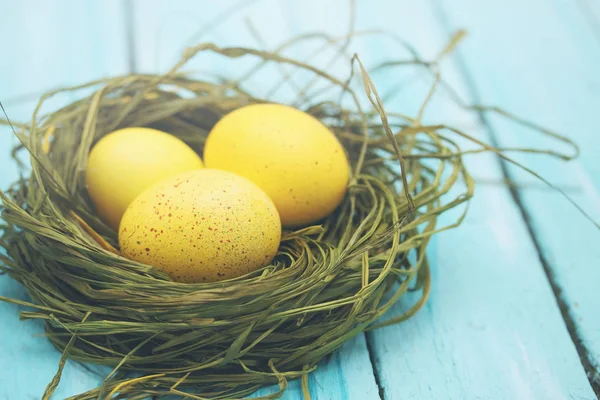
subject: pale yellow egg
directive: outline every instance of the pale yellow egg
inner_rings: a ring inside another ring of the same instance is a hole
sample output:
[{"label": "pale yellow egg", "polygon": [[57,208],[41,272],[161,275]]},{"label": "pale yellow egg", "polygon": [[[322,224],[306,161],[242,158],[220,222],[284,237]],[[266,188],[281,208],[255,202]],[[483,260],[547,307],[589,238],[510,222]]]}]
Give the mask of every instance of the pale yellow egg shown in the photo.
[{"label": "pale yellow egg", "polygon": [[123,216],[118,233],[122,256],[160,268],[178,282],[209,282],[241,276],[269,264],[278,251],[281,235],[280,219],[274,204],[264,192],[249,180],[226,171],[205,169],[183,173],[167,179],[146,190],[133,201]]},{"label": "pale yellow egg", "polygon": [[88,160],[86,172],[86,183],[89,194],[99,215],[108,225],[117,230],[122,216],[128,206],[143,190],[164,179],[182,172],[202,168],[203,164],[199,156],[188,146],[182,141],[174,136],[158,130],[139,127],[131,127],[122,129],[106,135],[92,148]]},{"label": "pale yellow egg", "polygon": [[301,226],[316,222],[330,214],[342,201],[346,191],[349,177],[349,166],[343,147],[331,130],[313,116],[291,107],[277,104],[257,104],[240,108],[224,116],[213,128],[209,134],[205,145],[204,158],[207,167],[227,170],[248,178],[259,186],[271,197],[279,212],[284,226],[289,227]]}]

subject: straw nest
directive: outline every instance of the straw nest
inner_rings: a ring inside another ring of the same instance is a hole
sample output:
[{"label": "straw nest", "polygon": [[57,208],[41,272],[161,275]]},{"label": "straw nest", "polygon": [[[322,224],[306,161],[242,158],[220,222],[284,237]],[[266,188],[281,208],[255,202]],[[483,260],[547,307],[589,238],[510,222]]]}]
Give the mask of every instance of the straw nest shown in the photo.
[{"label": "straw nest", "polygon": [[[2,194],[3,233],[1,243],[8,253],[2,257],[2,269],[26,288],[32,302],[5,299],[34,309],[21,312],[23,319],[43,319],[49,340],[64,353],[58,373],[45,392],[48,398],[56,387],[66,358],[114,367],[101,387],[75,397],[79,399],[112,398],[142,399],[151,396],[173,395],[190,398],[240,398],[267,384],[278,384],[280,390],[267,398],[280,396],[290,379],[301,378],[306,393],[307,375],[321,359],[361,332],[409,318],[426,302],[431,280],[425,251],[440,214],[470,199],[474,185],[462,162],[463,154],[450,135],[469,137],[460,131],[443,125],[423,126],[419,119],[385,111],[372,82],[356,56],[350,60],[365,91],[352,90],[349,79],[336,78],[310,65],[281,55],[247,48],[220,48],[210,43],[187,49],[181,61],[165,75],[132,75],[99,81],[43,95],[30,124],[14,124],[22,145],[30,153],[31,173]],[[226,113],[245,104],[269,101],[242,90],[243,81],[194,80],[179,72],[187,60],[201,52],[215,52],[231,59],[251,55],[259,59],[258,69],[270,62],[307,71],[337,94],[328,101],[309,102],[302,108],[332,128],[346,149],[353,173],[342,206],[319,225],[284,233],[279,253],[273,264],[240,278],[216,283],[191,284],[175,283],[154,268],[118,256],[116,234],[96,216],[83,180],[89,150],[100,137],[116,129],[129,126],[149,126],[175,134],[201,154],[207,132]],[[39,115],[43,103],[58,92],[96,89],[92,94],[48,115]],[[421,295],[404,314],[378,323],[379,318],[410,289]],[[431,68],[435,88],[440,82],[434,63],[416,59],[409,62]],[[499,151],[477,141],[478,151]],[[360,98],[369,100],[370,107],[361,106]],[[450,51],[456,39],[441,54]]]}]

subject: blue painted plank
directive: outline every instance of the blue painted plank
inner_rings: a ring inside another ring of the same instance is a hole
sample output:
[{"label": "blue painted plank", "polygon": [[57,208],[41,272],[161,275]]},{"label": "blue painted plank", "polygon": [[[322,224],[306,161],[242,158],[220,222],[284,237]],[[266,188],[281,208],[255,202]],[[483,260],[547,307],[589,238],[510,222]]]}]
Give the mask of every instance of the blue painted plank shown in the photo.
[{"label": "blue painted plank", "polygon": [[[565,133],[575,140],[581,147],[581,159],[566,165],[536,157],[522,155],[518,158],[566,190],[596,221],[600,221],[600,165],[598,158],[600,139],[597,134],[597,114],[600,101],[598,66],[600,62],[600,47],[592,25],[586,22],[588,18],[576,2],[531,0],[527,2],[509,1],[498,4],[482,6],[477,0],[444,1],[449,28],[466,25],[473,33],[461,51],[477,89],[477,93],[485,103],[494,103]],[[600,233],[557,193],[523,188],[519,192],[545,262],[575,325],[576,334],[583,345],[583,357],[596,369],[589,372],[600,386],[600,342],[597,337],[600,330],[598,283],[600,279],[598,238]],[[490,118],[491,125],[501,145],[540,146],[539,136],[496,118]],[[521,172],[511,169],[511,175],[520,181],[532,181]],[[598,2],[587,2],[591,10],[599,11]]]},{"label": "blue painted plank", "polygon": [[[544,275],[532,245],[523,226],[520,215],[510,204],[510,197],[505,189],[489,186],[479,188],[463,226],[457,230],[443,233],[432,241],[430,251],[433,284],[431,298],[423,310],[407,323],[372,332],[376,360],[386,399],[460,399],[471,398],[494,399],[540,399],[595,398],[553,299],[552,291],[544,281]],[[488,158],[486,166],[484,160],[469,163],[471,168],[486,169],[494,162]],[[400,313],[401,305],[394,310]],[[446,217],[440,222],[450,222]]]},{"label": "blue painted plank", "polygon": [[[433,239],[429,249],[432,267],[432,294],[427,306],[412,319],[403,324],[384,328],[368,334],[386,399],[457,399],[470,398],[503,399],[538,398],[542,399],[595,398],[558,308],[555,299],[519,211],[506,188],[495,185],[479,185],[468,215],[461,228],[443,233]],[[398,13],[377,14],[376,10],[366,17],[376,17],[378,27],[392,29],[420,49],[440,49],[448,36],[436,21],[437,7],[429,2],[398,4]],[[445,122],[458,126],[482,139],[486,139],[485,132],[478,128],[476,116],[466,113],[440,96],[431,106],[425,118],[429,122]],[[493,156],[479,155],[465,159],[470,171],[479,178],[500,180],[502,175]],[[415,98],[422,99],[428,88],[418,85],[413,88],[415,92],[388,104],[388,108],[404,109],[410,107]],[[442,76],[456,84],[459,91],[464,94],[465,89],[460,72],[453,64],[447,62],[442,65]],[[400,313],[411,303],[405,299],[393,309],[392,315]],[[451,212],[440,219],[441,225],[453,222]],[[394,48],[388,47],[385,54],[394,54]],[[469,21],[464,21],[463,27],[470,28]]]},{"label": "blue painted plank", "polygon": [[[0,60],[2,99],[6,107],[10,107],[11,114],[18,112],[17,119],[29,118],[31,109],[41,94],[53,88],[81,83],[118,73],[124,73],[127,69],[124,20],[121,0],[111,0],[101,3],[92,2],[88,4],[74,0],[61,0],[50,2],[41,2],[33,0],[15,2],[2,0],[3,22],[0,26],[0,31],[3,39],[0,45],[4,55]],[[29,107],[12,112],[14,103],[22,104],[23,98]]]},{"label": "blue painted plank", "polygon": [[[47,90],[62,86],[81,83],[113,74],[122,74],[126,72],[126,55],[124,27],[121,2],[116,0],[100,2],[60,1],[47,2],[29,1],[1,1],[3,19],[0,29],[2,57],[0,61],[0,99],[3,103],[9,116],[14,120],[29,120],[39,94]],[[56,371],[61,354],[43,337],[43,327],[41,323],[19,321],[20,307],[0,302],[1,321],[0,338],[0,400],[39,399]],[[102,376],[91,373],[78,363],[68,361],[64,370],[61,383],[55,393],[54,399],[64,398],[95,387],[102,381]],[[18,177],[15,166],[9,155],[11,147],[15,142],[8,128],[0,126],[0,187],[5,188]],[[0,295],[22,299],[27,297],[22,288],[6,276],[0,276]],[[51,103],[55,108],[71,100],[70,96],[64,96]]]},{"label": "blue painted plank", "polygon": [[[219,45],[251,46],[256,47],[261,45],[249,34],[246,21],[250,21],[259,32],[263,45],[272,50],[285,40],[299,33],[319,30],[338,36],[346,33],[348,24],[347,1],[334,1],[326,13],[315,14],[309,11],[323,7],[319,1],[306,1],[299,10],[288,3],[270,0],[254,2],[245,8],[248,2],[224,1],[217,7],[207,7],[192,1],[165,2],[144,0],[134,2],[134,16],[136,31],[136,62],[142,72],[162,72],[168,69],[179,57],[184,48],[202,41],[213,41]],[[326,362],[322,363],[309,379],[310,395],[315,399],[379,399],[379,395],[363,334],[346,344]],[[201,72],[195,76],[202,76],[202,72],[220,72],[229,76],[239,76],[257,61],[249,59],[231,62],[221,57],[205,54],[191,61],[185,70]],[[253,89],[265,93],[281,75],[276,67],[269,67],[262,75],[255,76]],[[201,35],[202,26],[213,21],[215,17],[236,4],[241,5],[233,15],[213,30]],[[293,381],[282,398],[288,400],[303,399],[299,381]],[[290,55],[298,56],[299,52],[308,52],[316,47],[310,46],[294,48]],[[279,92],[283,96],[279,100],[289,99],[294,92],[290,87]],[[259,390],[254,396],[275,392],[276,386]],[[338,65],[339,70],[347,71],[348,65]],[[332,12],[337,9],[342,11],[336,12],[337,18],[331,19]]]}]

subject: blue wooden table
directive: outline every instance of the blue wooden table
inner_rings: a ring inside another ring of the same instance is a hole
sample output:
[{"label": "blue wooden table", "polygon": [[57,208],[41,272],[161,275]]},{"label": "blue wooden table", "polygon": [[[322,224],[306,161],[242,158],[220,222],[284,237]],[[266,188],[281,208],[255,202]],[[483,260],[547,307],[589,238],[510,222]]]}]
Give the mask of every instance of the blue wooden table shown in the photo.
[{"label": "blue wooden table", "polygon": [[[494,155],[476,155],[466,161],[478,184],[468,217],[460,228],[437,235],[429,247],[432,269],[432,295],[424,309],[407,322],[357,336],[310,376],[310,391],[314,399],[597,399],[600,381],[600,232],[564,199],[523,172],[504,165]],[[469,103],[495,104],[569,135],[581,145],[581,158],[567,164],[536,155],[514,155],[565,191],[596,220],[600,222],[600,140],[598,124],[600,109],[600,0],[411,0],[377,1],[357,0],[355,30],[384,29],[403,37],[428,58],[434,58],[453,31],[463,27],[470,33],[456,53],[442,64],[442,74]],[[223,45],[259,46],[271,49],[295,34],[317,30],[340,36],[348,32],[349,9],[347,0],[258,1],[191,1],[127,0],[84,1],[0,0],[1,19],[0,98],[12,120],[27,120],[38,95],[52,88],[130,72],[164,72],[179,56],[184,47],[207,39]],[[0,400],[38,399],[55,372],[60,355],[43,337],[40,323],[18,321],[19,307],[0,302]],[[536,133],[501,118],[470,113],[448,101],[433,101],[424,119],[455,124],[498,146],[559,148]],[[69,361],[54,397],[59,400],[97,386],[102,380],[103,369],[90,370]],[[415,113],[430,84],[419,75],[407,75],[385,107]],[[353,42],[349,50],[358,53],[368,66],[397,55],[398,47],[391,39],[373,37]],[[7,129],[0,129],[0,184],[4,189],[18,174],[8,155],[14,140]],[[240,65],[209,57],[192,62],[189,69],[232,73]],[[0,295],[26,299],[24,290],[4,275],[0,279]],[[283,398],[302,399],[299,382],[293,382]],[[374,76],[377,87],[390,87],[390,75]],[[225,11],[232,14],[217,26],[210,22]],[[57,97],[52,104],[61,105],[74,99]],[[348,65],[337,64],[331,68],[342,74]],[[454,215],[446,215],[440,223],[451,222]],[[249,33],[249,22],[261,37]],[[501,184],[509,178],[515,185]]]}]

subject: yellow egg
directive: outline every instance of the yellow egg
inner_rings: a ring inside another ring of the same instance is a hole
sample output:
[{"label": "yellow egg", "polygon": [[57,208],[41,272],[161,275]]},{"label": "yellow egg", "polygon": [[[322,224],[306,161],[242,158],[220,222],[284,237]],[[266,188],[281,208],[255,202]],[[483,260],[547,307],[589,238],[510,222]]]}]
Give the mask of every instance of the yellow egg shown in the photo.
[{"label": "yellow egg", "polygon": [[143,190],[164,179],[182,172],[202,168],[202,162],[199,156],[181,140],[164,132],[148,128],[133,127],[119,130],[105,136],[94,146],[89,155],[86,172],[86,183],[89,194],[99,215],[108,225],[117,230],[122,216],[128,206]]},{"label": "yellow egg", "polygon": [[264,192],[249,180],[226,171],[202,169],[183,173],[167,179],[146,190],[132,202],[124,215],[119,228],[119,243],[122,255],[131,259],[154,266],[166,272],[175,280],[182,282],[208,282],[237,277],[269,264],[277,252],[281,237],[281,223],[274,204]]},{"label": "yellow egg", "polygon": [[318,221],[332,212],[341,202],[345,193],[349,177],[349,165],[342,146],[333,133],[320,121],[306,113],[287,106],[276,104],[257,104],[240,108],[224,116],[210,132],[205,145],[204,158],[207,167],[227,170],[246,177],[258,185],[271,197],[277,208],[284,226],[293,227],[305,225]]}]

